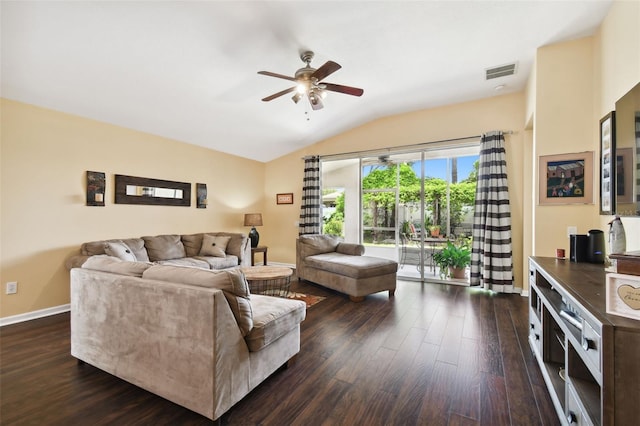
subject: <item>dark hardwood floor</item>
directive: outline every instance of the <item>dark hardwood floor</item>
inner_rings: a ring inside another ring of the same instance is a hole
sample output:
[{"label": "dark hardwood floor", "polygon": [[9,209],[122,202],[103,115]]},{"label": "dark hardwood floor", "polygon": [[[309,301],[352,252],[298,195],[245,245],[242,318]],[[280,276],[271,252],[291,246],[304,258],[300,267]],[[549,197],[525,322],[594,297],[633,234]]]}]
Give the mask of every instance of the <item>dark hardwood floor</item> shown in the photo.
[{"label": "dark hardwood floor", "polygon": [[[351,303],[347,297],[307,283],[294,282],[291,290],[328,297],[308,310],[302,329],[301,350],[294,365],[277,372],[222,416],[222,424],[239,425],[558,425],[559,421],[527,342],[528,324],[527,299],[517,295],[494,295],[464,287],[400,281],[394,298],[389,299],[386,292],[369,296],[360,304]],[[69,353],[69,314],[62,314],[1,328],[0,423],[4,425],[187,425],[211,424],[209,420],[86,364],[80,366]]]}]

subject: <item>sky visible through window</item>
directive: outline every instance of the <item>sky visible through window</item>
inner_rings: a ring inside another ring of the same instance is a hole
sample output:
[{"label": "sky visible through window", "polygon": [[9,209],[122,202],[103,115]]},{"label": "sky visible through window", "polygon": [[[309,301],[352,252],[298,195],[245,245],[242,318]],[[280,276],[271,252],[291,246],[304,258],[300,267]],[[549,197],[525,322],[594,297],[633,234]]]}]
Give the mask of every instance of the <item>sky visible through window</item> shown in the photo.
[{"label": "sky visible through window", "polygon": [[[425,176],[447,180],[447,158],[434,159],[424,160],[425,164]],[[478,160],[479,156],[475,155],[471,156],[458,157],[458,181],[465,180],[473,169],[474,162]],[[420,177],[421,171],[421,161],[416,161],[412,167],[418,177]],[[363,169],[363,177],[368,175],[375,166],[365,166]]]}]

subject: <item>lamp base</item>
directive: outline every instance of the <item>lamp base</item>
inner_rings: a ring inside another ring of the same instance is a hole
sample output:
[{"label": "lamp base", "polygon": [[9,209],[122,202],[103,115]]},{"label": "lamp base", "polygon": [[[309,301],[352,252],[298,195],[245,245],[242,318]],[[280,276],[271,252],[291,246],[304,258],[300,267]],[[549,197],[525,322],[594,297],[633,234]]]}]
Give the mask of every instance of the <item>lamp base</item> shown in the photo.
[{"label": "lamp base", "polygon": [[259,234],[255,227],[252,227],[248,235],[251,241],[251,246],[252,248],[256,248],[258,246],[259,238]]}]

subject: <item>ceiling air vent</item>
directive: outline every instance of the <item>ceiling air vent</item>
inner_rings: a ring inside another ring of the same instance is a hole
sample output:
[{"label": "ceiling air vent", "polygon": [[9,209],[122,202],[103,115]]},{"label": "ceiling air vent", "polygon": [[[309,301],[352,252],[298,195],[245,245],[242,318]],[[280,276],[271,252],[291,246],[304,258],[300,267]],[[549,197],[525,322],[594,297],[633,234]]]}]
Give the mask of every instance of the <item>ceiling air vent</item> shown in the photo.
[{"label": "ceiling air vent", "polygon": [[511,63],[513,64],[509,64],[486,69],[486,80],[489,80],[501,77],[509,76],[515,74],[516,70],[516,63]]}]

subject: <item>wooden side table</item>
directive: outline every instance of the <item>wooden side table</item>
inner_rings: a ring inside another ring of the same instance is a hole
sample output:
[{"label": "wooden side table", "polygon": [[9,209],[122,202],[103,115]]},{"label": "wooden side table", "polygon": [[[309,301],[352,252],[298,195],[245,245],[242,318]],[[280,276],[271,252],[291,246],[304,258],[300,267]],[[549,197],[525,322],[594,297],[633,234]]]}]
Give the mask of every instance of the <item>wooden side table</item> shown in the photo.
[{"label": "wooden side table", "polygon": [[251,293],[264,294],[274,296],[287,297],[288,291],[290,286],[290,282],[293,272],[292,268],[276,266],[254,266],[250,267],[244,267],[240,269],[244,273],[250,288]]},{"label": "wooden side table", "polygon": [[255,254],[258,253],[262,253],[263,255],[263,265],[266,266],[267,264],[267,253],[268,247],[266,246],[257,246],[259,247],[251,248],[251,266],[255,266]]}]

